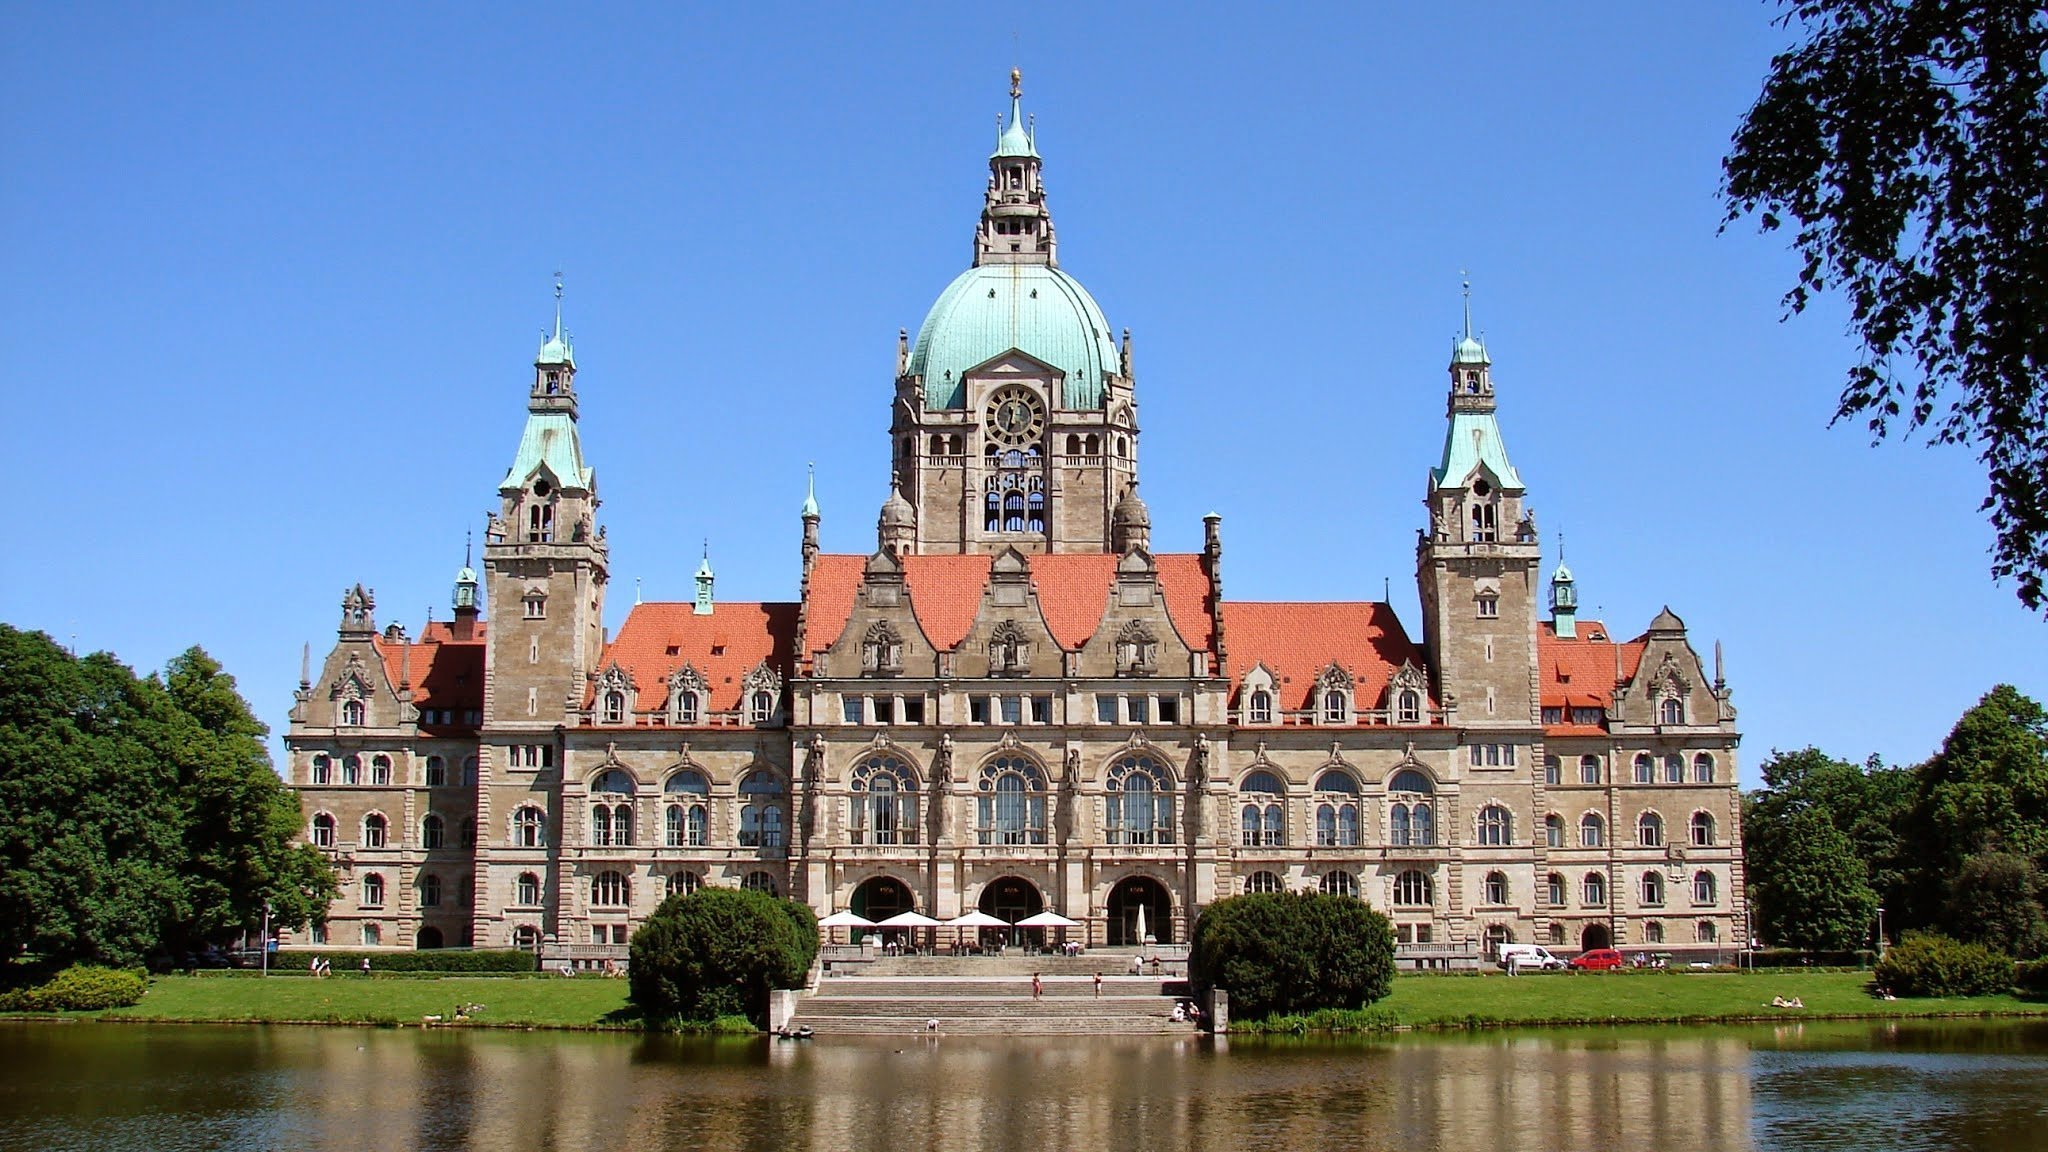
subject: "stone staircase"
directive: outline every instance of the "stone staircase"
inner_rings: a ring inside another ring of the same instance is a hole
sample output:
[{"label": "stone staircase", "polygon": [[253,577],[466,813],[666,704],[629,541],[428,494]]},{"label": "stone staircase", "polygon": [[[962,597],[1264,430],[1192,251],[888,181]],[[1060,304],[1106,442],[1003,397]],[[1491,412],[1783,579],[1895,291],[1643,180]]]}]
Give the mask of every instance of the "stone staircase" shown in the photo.
[{"label": "stone staircase", "polygon": [[[1194,1033],[1194,1024],[1172,1020],[1175,1003],[1189,993],[1178,964],[1163,965],[1161,974],[1128,975],[1130,956],[1099,952],[1079,957],[893,957],[859,965],[838,965],[799,1001],[790,1028],[810,1027],[815,1034],[1046,1034],[1153,1035]],[[1033,999],[1030,980],[1035,972],[1042,980],[1043,996]],[[1094,975],[1104,975],[1100,997],[1095,994]]]}]

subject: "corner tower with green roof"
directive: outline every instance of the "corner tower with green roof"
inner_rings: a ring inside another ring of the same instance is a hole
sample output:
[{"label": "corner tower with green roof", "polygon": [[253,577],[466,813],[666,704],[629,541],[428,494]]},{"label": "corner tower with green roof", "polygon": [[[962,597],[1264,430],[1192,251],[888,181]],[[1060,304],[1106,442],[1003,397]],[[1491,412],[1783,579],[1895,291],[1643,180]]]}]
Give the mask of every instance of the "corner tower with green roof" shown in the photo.
[{"label": "corner tower with green roof", "polygon": [[1060,266],[1034,130],[1021,108],[1021,75],[1012,71],[1010,115],[1000,123],[970,266],[942,292],[915,334],[900,333],[897,378],[891,425],[900,494],[914,509],[910,551],[927,554],[994,553],[1013,546],[1026,553],[1112,551],[1111,514],[1136,477],[1137,427],[1127,331],[1120,346],[1095,299]]}]

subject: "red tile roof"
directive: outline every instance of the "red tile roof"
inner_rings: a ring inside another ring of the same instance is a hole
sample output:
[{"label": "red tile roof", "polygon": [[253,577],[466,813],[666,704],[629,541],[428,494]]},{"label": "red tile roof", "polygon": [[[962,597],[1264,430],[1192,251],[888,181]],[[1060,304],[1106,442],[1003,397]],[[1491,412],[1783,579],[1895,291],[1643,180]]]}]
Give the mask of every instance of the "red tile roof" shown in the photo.
[{"label": "red tile roof", "polygon": [[709,615],[697,615],[691,602],[649,602],[635,605],[597,666],[600,673],[616,662],[628,672],[637,688],[637,712],[661,708],[667,700],[667,677],[687,662],[704,676],[709,692],[706,713],[738,711],[745,676],[764,661],[782,678],[790,675],[797,604],[791,603],[720,602]]},{"label": "red tile roof", "polygon": [[[1118,557],[1107,554],[1054,554],[1028,557],[1029,571],[1047,624],[1056,642],[1068,650],[1078,649],[1096,632],[1114,585]],[[979,610],[993,560],[987,555],[912,556],[902,558],[908,592],[920,626],[937,650],[953,650],[964,640]],[[807,645],[813,653],[824,651],[837,640],[851,614],[867,557],[847,554],[820,554],[810,577]],[[1209,583],[1198,554],[1161,554],[1154,556],[1170,620],[1193,649],[1213,650],[1213,630],[1209,613]]]},{"label": "red tile roof", "polygon": [[1292,712],[1312,708],[1316,680],[1333,661],[1344,667],[1354,678],[1354,699],[1359,710],[1379,707],[1391,678],[1407,662],[1426,672],[1426,655],[1406,634],[1390,604],[1369,602],[1230,602],[1224,602],[1223,615],[1233,676],[1239,680],[1261,663],[1277,677],[1278,709]]},{"label": "red tile roof", "polygon": [[[374,642],[391,683],[396,687],[409,678],[415,707],[422,709],[448,709],[458,713],[479,711],[483,708],[486,624],[478,620],[470,637],[458,640],[449,622],[430,622],[417,643],[395,643],[378,636]],[[465,723],[456,726],[474,727]]]},{"label": "red tile roof", "polygon": [[[1610,708],[1616,679],[1617,651],[1620,655],[1620,675],[1623,680],[1633,679],[1647,644],[1643,638],[1616,643],[1602,622],[1584,620],[1578,622],[1572,639],[1559,638],[1551,621],[1539,621],[1538,636],[1541,706],[1550,708],[1587,707]],[[1581,725],[1565,725],[1546,728],[1555,735],[1599,734],[1600,728]]]}]

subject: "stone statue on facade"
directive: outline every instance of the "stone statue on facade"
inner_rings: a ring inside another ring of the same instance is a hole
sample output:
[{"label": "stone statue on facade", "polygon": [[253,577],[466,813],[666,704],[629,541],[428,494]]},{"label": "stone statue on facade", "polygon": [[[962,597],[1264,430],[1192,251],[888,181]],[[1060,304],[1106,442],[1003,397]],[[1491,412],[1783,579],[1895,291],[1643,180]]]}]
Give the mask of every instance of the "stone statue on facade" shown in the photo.
[{"label": "stone statue on facade", "polygon": [[807,745],[803,767],[803,796],[798,820],[800,845],[806,850],[816,830],[818,798],[826,745],[823,735],[814,733]]},{"label": "stone statue on facade", "polygon": [[935,844],[942,842],[948,834],[954,740],[948,732],[942,735],[932,766],[931,795],[929,821],[931,842]]},{"label": "stone statue on facade", "polygon": [[1079,802],[1080,751],[1070,746],[1065,755],[1062,775],[1059,786],[1059,797],[1056,817],[1056,833],[1059,846],[1065,847],[1073,836]]},{"label": "stone statue on facade", "polygon": [[1194,749],[1190,760],[1187,807],[1189,843],[1196,843],[1202,839],[1205,828],[1204,801],[1211,755],[1210,743],[1205,734],[1197,733],[1194,739]]}]

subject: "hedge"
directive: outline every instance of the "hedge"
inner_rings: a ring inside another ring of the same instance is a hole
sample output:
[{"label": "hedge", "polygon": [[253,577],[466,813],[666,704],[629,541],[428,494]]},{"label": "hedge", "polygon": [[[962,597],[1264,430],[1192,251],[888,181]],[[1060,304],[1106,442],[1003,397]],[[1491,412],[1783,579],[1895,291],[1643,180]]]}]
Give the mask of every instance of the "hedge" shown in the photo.
[{"label": "hedge", "polygon": [[2015,967],[2014,986],[2022,992],[2033,995],[2048,995],[2048,958],[2019,962]]},{"label": "hedge", "polygon": [[305,970],[314,958],[326,959],[336,973],[359,972],[364,958],[369,959],[372,972],[416,973],[518,973],[538,971],[536,955],[525,950],[439,949],[384,952],[309,950],[281,950],[271,957],[271,970]]},{"label": "hedge", "polygon": [[630,999],[651,1025],[666,1026],[710,1024],[722,1017],[746,1017],[759,1029],[766,1026],[770,990],[801,987],[817,953],[819,939],[815,919],[806,906],[750,890],[707,887],[692,893],[669,897],[637,930],[630,941]]},{"label": "hedge", "polygon": [[146,978],[140,971],[116,969],[87,965],[77,965],[65,969],[47,982],[32,987],[0,993],[0,1011],[50,1012],[55,1011],[102,1011],[136,1004],[148,988]]},{"label": "hedge", "polygon": [[1364,1008],[1390,993],[1394,966],[1394,932],[1387,918],[1356,898],[1332,894],[1291,892],[1234,896],[1210,904],[1196,924],[1190,950],[1190,978],[1199,990],[1227,989],[1233,1015],[1249,1021],[1275,1015],[1307,1014],[1326,1009],[1356,1010]]},{"label": "hedge", "polygon": [[1964,943],[1935,933],[1910,933],[1878,963],[1873,975],[1876,986],[1901,997],[1943,997],[1989,995],[2010,992],[2015,981],[2015,967],[2011,959],[1980,944]]}]

